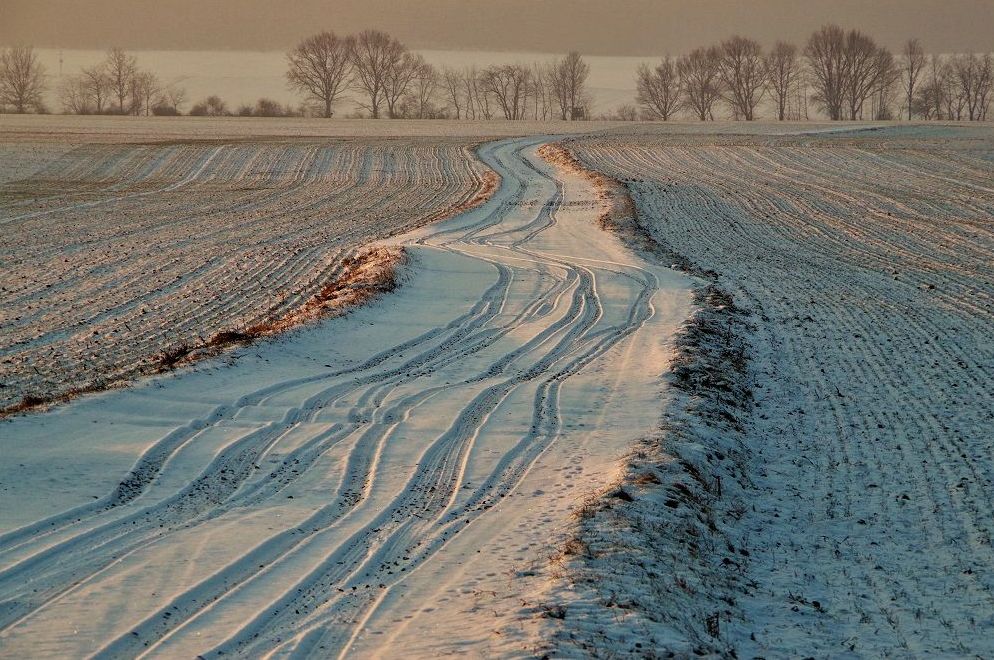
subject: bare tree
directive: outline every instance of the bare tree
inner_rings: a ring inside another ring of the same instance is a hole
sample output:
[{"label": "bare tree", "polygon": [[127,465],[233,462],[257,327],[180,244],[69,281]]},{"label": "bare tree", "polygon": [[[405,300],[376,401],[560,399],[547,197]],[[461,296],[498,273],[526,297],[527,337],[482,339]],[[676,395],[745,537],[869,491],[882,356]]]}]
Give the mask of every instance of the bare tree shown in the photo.
[{"label": "bare tree", "polygon": [[151,108],[152,115],[160,116],[178,116],[182,114],[180,109],[186,98],[186,92],[184,88],[180,87],[174,83],[168,85],[163,89],[159,93],[155,99]]},{"label": "bare tree", "polygon": [[873,118],[879,120],[890,120],[895,117],[890,108],[895,85],[901,79],[901,70],[893,54],[885,48],[879,48],[874,59],[875,75],[875,81],[871,91],[873,102]]},{"label": "bare tree", "polygon": [[489,67],[483,71],[480,77],[481,84],[497,101],[503,112],[505,119],[514,120],[523,118],[526,111],[530,80],[530,70],[527,66],[506,64],[508,65],[496,65]]},{"label": "bare tree", "polygon": [[637,99],[645,114],[652,118],[667,121],[677,113],[682,105],[680,85],[677,69],[672,59],[665,56],[657,67],[651,68],[646,64],[640,64],[636,73]]},{"label": "bare tree", "polygon": [[476,96],[477,86],[476,80],[478,74],[474,67],[466,67],[462,73],[462,79],[464,91],[465,107],[464,116],[468,119],[476,120],[477,116],[477,100]]},{"label": "bare tree", "polygon": [[93,111],[92,108],[84,79],[79,75],[74,76],[68,76],[61,82],[59,90],[59,97],[64,112],[70,114],[78,114],[80,115],[89,114]]},{"label": "bare tree", "polygon": [[677,70],[683,95],[687,103],[701,121],[714,120],[713,109],[721,95],[720,53],[717,47],[695,49],[689,54],[680,57],[677,62]]},{"label": "bare tree", "polygon": [[553,101],[549,82],[548,67],[540,63],[535,62],[530,69],[530,85],[529,94],[531,98],[533,110],[533,119],[538,120],[547,120],[551,116],[553,105]]},{"label": "bare tree", "polygon": [[439,74],[435,67],[422,59],[416,65],[413,78],[410,87],[410,104],[413,110],[413,114],[416,118],[423,119],[434,118],[437,114],[433,102],[439,82]]},{"label": "bare tree", "polygon": [[938,120],[943,118],[945,85],[943,81],[944,69],[943,64],[938,55],[932,55],[926,61],[927,77],[921,84],[916,86],[915,95],[913,102],[913,113],[926,120]]},{"label": "bare tree", "polygon": [[468,93],[468,98],[472,98],[473,119],[480,119],[489,120],[493,118],[492,96],[490,92],[482,82],[483,74],[477,71],[475,66],[468,69],[465,78],[467,83]]},{"label": "bare tree", "polygon": [[407,50],[398,40],[383,32],[375,30],[367,30],[358,34],[354,39],[351,56],[355,74],[355,83],[365,93],[367,100],[359,105],[369,110],[373,118],[379,118],[382,107],[386,101],[388,84],[395,92],[398,86],[396,82],[390,84],[389,79],[397,74],[395,70],[401,63]]},{"label": "bare tree", "polygon": [[913,119],[913,108],[917,83],[926,64],[926,55],[918,39],[910,39],[905,43],[902,53],[902,69],[908,114],[908,120]]},{"label": "bare tree", "polygon": [[815,92],[813,99],[822,106],[832,121],[842,119],[842,109],[845,101],[846,79],[846,36],[843,30],[836,25],[826,25],[811,35],[804,52],[809,65]]},{"label": "bare tree", "polygon": [[325,31],[308,37],[287,53],[288,70],[286,74],[289,87],[307,95],[308,99],[313,101],[323,108],[323,117],[328,118],[332,117],[332,107],[350,81],[352,61],[351,55],[353,47],[351,38],[341,38],[331,32]]},{"label": "bare tree", "polygon": [[941,83],[943,87],[942,99],[945,107],[945,118],[951,120],[961,120],[966,106],[966,99],[957,74],[955,63],[956,56],[943,63],[941,71]]},{"label": "bare tree", "polygon": [[982,81],[977,90],[974,107],[975,117],[975,121],[987,121],[989,108],[991,103],[992,75],[992,62],[990,54],[984,54],[981,58]]},{"label": "bare tree", "polygon": [[994,83],[994,63],[990,54],[979,55],[973,54],[964,54],[954,58],[952,62],[953,77],[963,100],[970,121],[985,121],[990,104],[992,87]]},{"label": "bare tree", "polygon": [[446,105],[452,109],[454,119],[462,119],[465,108],[465,90],[462,72],[454,68],[444,67],[439,79],[440,88],[445,101]]},{"label": "bare tree", "polygon": [[115,47],[108,52],[104,66],[109,82],[109,86],[113,95],[118,101],[117,113],[125,114],[129,111],[125,104],[131,96],[132,80],[137,71],[137,64],[135,58],[127,54],[123,49]]},{"label": "bare tree", "polygon": [[751,122],[755,117],[755,109],[761,100],[765,90],[764,60],[761,45],[756,41],[736,35],[724,41],[719,47],[719,71],[726,102],[732,107],[733,115]]},{"label": "bare tree", "polygon": [[589,66],[578,52],[572,51],[552,66],[549,71],[549,80],[550,88],[560,110],[560,118],[564,120],[573,118],[584,98],[586,81],[590,71]]},{"label": "bare tree", "polygon": [[383,98],[386,103],[389,117],[394,118],[399,116],[399,103],[407,94],[418,73],[426,63],[421,55],[404,51],[400,58],[387,68],[383,81]]},{"label": "bare tree", "polygon": [[0,49],[0,106],[12,106],[16,113],[25,113],[31,110],[38,112],[44,111],[43,95],[46,88],[46,77],[45,70],[31,47],[15,47],[8,49]]},{"label": "bare tree", "polygon": [[167,86],[163,94],[163,103],[173,110],[175,114],[180,114],[187,98],[187,92],[185,88],[174,83]]},{"label": "bare tree", "polygon": [[861,117],[864,104],[869,97],[877,91],[881,84],[881,76],[890,71],[893,58],[890,53],[876,44],[872,38],[857,30],[852,30],[846,35],[843,53],[843,78],[844,98],[848,105],[849,119],[855,120]]},{"label": "bare tree", "polygon": [[792,91],[797,86],[800,73],[798,63],[797,46],[781,41],[776,43],[765,58],[764,67],[767,88],[776,103],[778,120],[783,121],[787,118],[787,111]]},{"label": "bare tree", "polygon": [[131,92],[131,111],[136,117],[144,113],[147,116],[151,114],[151,107],[161,92],[161,88],[158,79],[154,74],[148,71],[138,71],[132,77],[130,86]]},{"label": "bare tree", "polygon": [[110,77],[107,72],[105,64],[101,63],[87,68],[82,69],[81,74],[83,83],[94,111],[99,114],[104,112],[106,103],[107,103],[111,94],[111,82]]}]

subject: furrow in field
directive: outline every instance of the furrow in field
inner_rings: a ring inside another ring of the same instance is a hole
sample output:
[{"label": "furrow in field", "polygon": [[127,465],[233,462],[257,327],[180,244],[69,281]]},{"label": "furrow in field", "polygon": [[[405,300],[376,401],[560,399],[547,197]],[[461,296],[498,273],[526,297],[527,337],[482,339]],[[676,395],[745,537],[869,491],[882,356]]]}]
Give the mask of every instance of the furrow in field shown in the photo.
[{"label": "furrow in field", "polygon": [[[751,553],[748,592],[718,613],[720,636],[705,633],[706,611],[676,634],[742,654],[990,654],[990,618],[976,615],[994,607],[994,563],[990,425],[994,386],[994,348],[988,340],[994,330],[994,236],[989,223],[994,197],[989,183],[991,139],[986,133],[965,137],[949,126],[919,135],[913,128],[896,128],[868,135],[681,137],[651,132],[576,140],[571,146],[588,166],[626,182],[638,207],[640,220],[658,241],[716,279],[754,314],[758,330],[751,340],[756,402],[747,435],[756,477],[755,512],[721,529]],[[646,606],[647,616],[668,618],[664,603]]]},{"label": "furrow in field", "polygon": [[[251,360],[261,367],[248,381],[227,380],[203,402],[181,402],[190,420],[144,443],[131,470],[104,497],[0,535],[0,641],[15,650],[34,637],[39,652],[96,654],[101,657],[339,653],[358,648],[364,633],[407,611],[415,621],[419,614],[393,595],[406,588],[429,589],[459,577],[461,546],[477,544],[480,571],[509,570],[488,560],[488,543],[502,552],[496,533],[523,541],[538,528],[551,537],[562,534],[572,503],[608,478],[619,455],[653,423],[642,414],[664,365],[666,335],[687,310],[682,282],[627,251],[595,227],[601,204],[585,179],[569,178],[538,157],[539,138],[488,144],[478,154],[502,179],[494,197],[469,213],[406,236],[413,267],[444,273],[439,280],[419,279],[353,316],[318,325],[285,342],[258,345],[231,367],[176,374],[161,381],[164,395],[191,379],[225,379]],[[273,222],[295,241],[315,240],[348,254],[332,235],[307,230],[308,216],[324,214],[326,194],[359,203],[368,186],[398,188],[345,213],[358,224],[372,221],[365,216],[426,203],[418,177],[450,189],[454,156],[442,147],[414,152],[307,145],[306,154],[284,144],[236,145],[221,152],[207,170],[183,186],[183,193],[213,195],[212,207],[225,218],[209,227],[208,244],[243,216],[254,232]],[[262,260],[240,255],[241,269],[225,274],[213,263],[175,291],[188,290],[215,276],[221,283],[247,281],[244,295],[231,304],[199,304],[193,295],[170,307],[169,316],[180,327],[209,324],[226,314],[252,315],[259,295],[281,280],[300,281],[318,260],[333,277],[338,258],[305,243]],[[120,157],[135,185],[158,191],[197,161],[181,144],[151,162],[131,153]],[[193,200],[175,199],[185,220],[201,217]],[[100,176],[114,177],[115,155],[101,152]],[[476,623],[473,644],[486,644],[490,619]],[[152,194],[134,200],[136,209],[167,202]],[[454,608],[442,619],[455,630],[464,624]],[[67,406],[64,415],[103,403],[95,400]],[[182,238],[185,249],[201,249],[191,232]],[[230,181],[244,182],[246,194],[226,189]],[[512,617],[530,617],[513,598]],[[112,193],[120,198],[134,191],[125,184]],[[71,172],[86,175],[86,165],[73,162]],[[397,654],[386,642],[373,653]],[[537,547],[529,561],[542,561],[544,548]],[[399,627],[388,644],[404,644]],[[133,598],[125,612],[118,605],[127,593]],[[528,499],[542,496],[544,505],[532,509]],[[110,316],[130,308],[123,300]]]},{"label": "furrow in field", "polygon": [[[0,346],[0,408],[10,407],[26,396],[44,399],[156,370],[162,350],[200,344],[222,330],[243,328],[282,317],[299,307],[323,287],[346,250],[414,226],[470,201],[484,186],[482,171],[464,145],[455,142],[309,143],[288,143],[83,146],[24,180],[3,183],[14,203],[0,204],[0,219],[9,237],[0,256],[9,267],[0,299],[0,323],[5,328]],[[61,191],[31,200],[32,210],[24,213],[24,196],[54,189]]]}]

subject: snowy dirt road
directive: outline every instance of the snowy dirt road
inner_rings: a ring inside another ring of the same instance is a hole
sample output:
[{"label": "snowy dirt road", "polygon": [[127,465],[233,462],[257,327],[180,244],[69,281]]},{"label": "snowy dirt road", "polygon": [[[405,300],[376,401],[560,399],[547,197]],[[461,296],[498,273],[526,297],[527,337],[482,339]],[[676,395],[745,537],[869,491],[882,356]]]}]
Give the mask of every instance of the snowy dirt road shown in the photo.
[{"label": "snowy dirt road", "polygon": [[688,278],[642,260],[596,223],[606,204],[586,178],[555,168],[538,157],[539,137],[487,144],[479,156],[503,178],[495,197],[471,212],[401,237],[412,263],[405,284],[396,292],[346,316],[296,331],[285,338],[241,349],[224,363],[218,361],[3,423],[4,455],[0,470],[0,650],[8,656],[238,656],[435,655],[446,652],[504,653],[531,649],[541,619],[542,567],[585,496],[615,479],[622,454],[655,424],[673,336],[692,308]]}]

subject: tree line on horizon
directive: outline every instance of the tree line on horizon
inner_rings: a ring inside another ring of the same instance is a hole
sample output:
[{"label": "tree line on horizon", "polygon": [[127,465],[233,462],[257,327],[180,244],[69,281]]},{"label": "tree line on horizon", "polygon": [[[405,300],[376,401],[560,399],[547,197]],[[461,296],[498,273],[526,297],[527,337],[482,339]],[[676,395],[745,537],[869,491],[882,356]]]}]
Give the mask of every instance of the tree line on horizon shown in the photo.
[{"label": "tree line on horizon", "polygon": [[[906,119],[986,121],[994,87],[994,60],[990,54],[927,55],[918,39],[909,39],[897,56],[857,29],[846,31],[836,25],[827,25],[812,34],[803,48],[781,41],[766,52],[757,41],[736,35],[716,45],[700,48],[679,57],[664,57],[657,66],[640,65],[637,72],[637,97],[642,117],[666,121],[683,111],[702,121],[715,120],[715,109],[724,104],[733,120],[753,120],[763,99],[769,99],[776,120],[809,119],[809,102],[832,120],[889,120],[898,118],[895,102]],[[631,118],[639,109],[621,109]]]},{"label": "tree line on horizon", "polygon": [[[859,30],[827,25],[814,32],[803,47],[780,41],[767,51],[757,41],[739,35],[677,57],[665,56],[657,65],[641,64],[636,71],[637,106],[625,105],[597,118],[624,120],[668,120],[684,115],[706,122],[718,118],[721,108],[734,120],[755,120],[764,101],[778,120],[809,119],[812,106],[832,120],[916,118],[924,120],[986,120],[994,93],[994,59],[991,54],[927,55],[918,39],[908,39],[897,56]],[[265,98],[233,110],[216,94],[194,103],[187,114],[197,116],[333,117],[336,107],[348,94],[361,111],[350,116],[426,119],[514,120],[589,119],[591,100],[586,82],[591,68],[577,51],[544,63],[438,68],[385,32],[370,30],[343,37],[327,31],[306,38],[287,53],[287,86],[305,98],[297,108]],[[71,114],[180,115],[187,100],[186,90],[176,85],[163,85],[154,73],[139,68],[136,58],[119,48],[110,49],[104,61],[65,78],[58,89],[63,112]],[[42,99],[48,85],[45,71],[31,47],[0,48],[0,110],[46,112]]]},{"label": "tree line on horizon", "polygon": [[327,31],[308,37],[287,53],[289,87],[304,95],[322,117],[332,117],[334,106],[348,90],[356,92],[355,103],[372,118],[463,119],[573,119],[589,104],[584,86],[590,69],[577,51],[545,64],[508,64],[459,69],[448,67],[440,69],[408,49],[394,37],[379,30],[368,30],[343,37]]}]

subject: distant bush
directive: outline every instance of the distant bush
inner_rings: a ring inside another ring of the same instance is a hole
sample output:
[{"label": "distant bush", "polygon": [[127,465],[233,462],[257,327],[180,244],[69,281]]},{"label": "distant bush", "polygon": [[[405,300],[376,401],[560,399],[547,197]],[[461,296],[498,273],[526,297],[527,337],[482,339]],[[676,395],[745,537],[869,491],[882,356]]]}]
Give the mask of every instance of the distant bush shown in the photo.
[{"label": "distant bush", "polygon": [[265,98],[260,98],[257,102],[254,111],[254,116],[265,117],[283,117],[287,116],[287,110],[277,102],[271,99]]},{"label": "distant bush", "polygon": [[202,101],[194,105],[191,109],[189,114],[192,116],[226,116],[230,115],[227,109],[226,103],[219,97],[215,95],[211,95]]},{"label": "distant bush", "polygon": [[164,104],[157,104],[151,108],[151,111],[154,116],[179,116],[181,113],[174,107]]},{"label": "distant bush", "polygon": [[[295,117],[300,117],[305,116],[305,111],[303,108],[297,109],[290,105],[283,105],[273,99],[265,98],[259,98],[255,105],[244,104],[238,107],[234,114],[240,117],[266,117],[270,118]],[[194,114],[194,110],[201,111],[196,105],[193,111],[192,109],[190,114]]]}]

